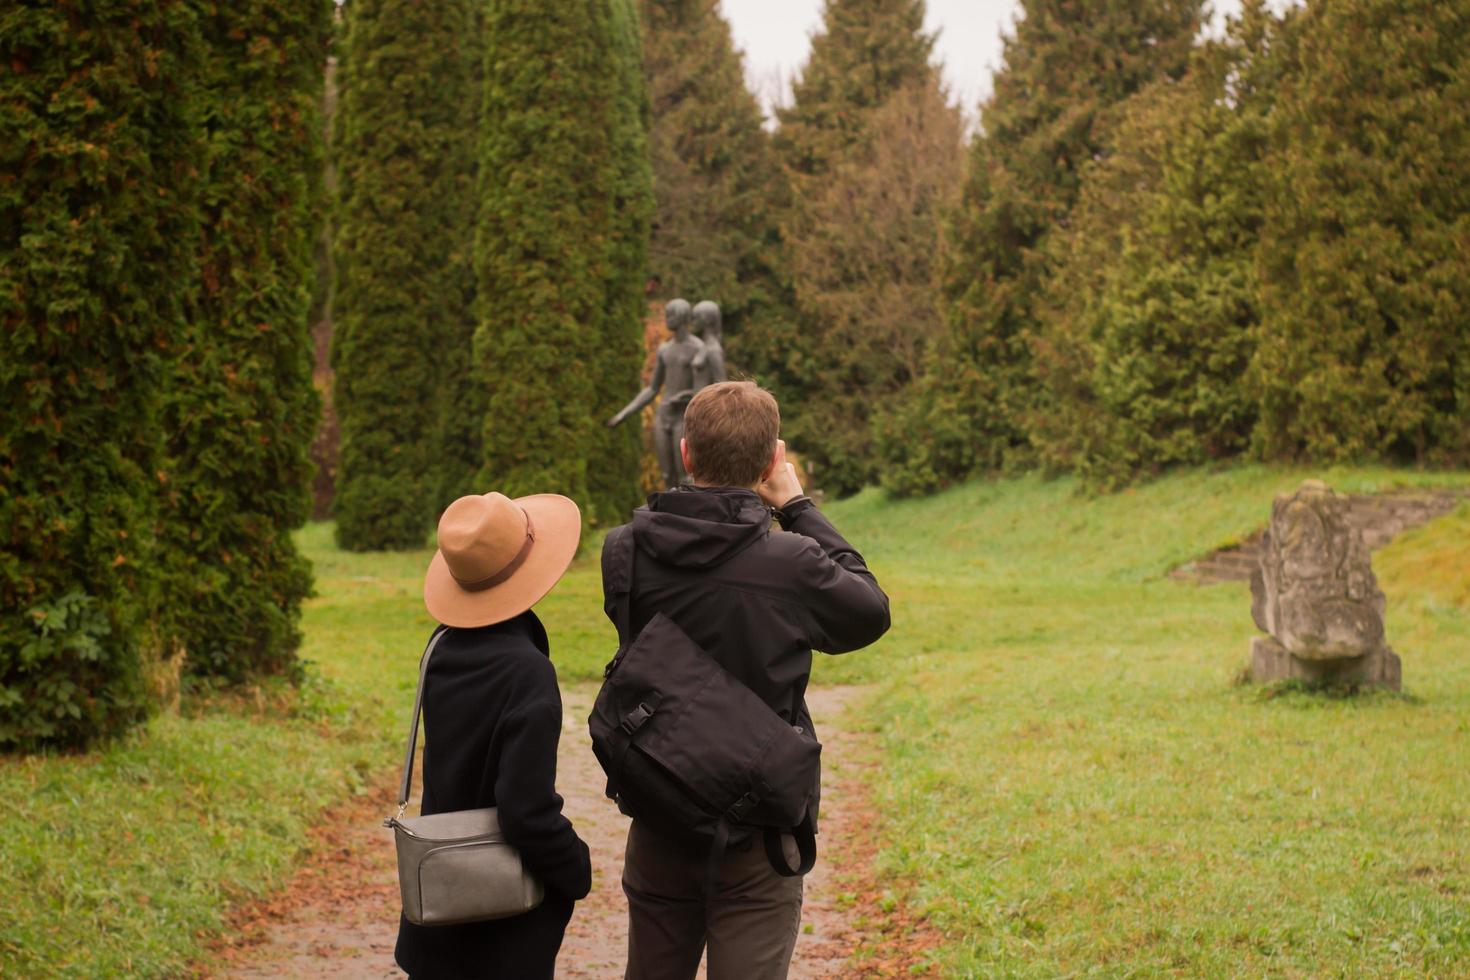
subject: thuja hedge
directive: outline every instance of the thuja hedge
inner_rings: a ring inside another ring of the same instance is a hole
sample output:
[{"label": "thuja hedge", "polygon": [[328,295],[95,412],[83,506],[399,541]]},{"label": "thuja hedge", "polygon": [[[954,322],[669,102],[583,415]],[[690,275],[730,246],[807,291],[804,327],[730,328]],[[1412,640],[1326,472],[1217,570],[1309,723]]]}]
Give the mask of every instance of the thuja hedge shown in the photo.
[{"label": "thuja hedge", "polygon": [[356,0],[346,7],[334,141],[338,186],[333,355],[336,408],[342,429],[336,510],[338,543],[352,550],[419,547],[445,498],[467,489],[478,463],[478,411],[468,379],[471,336],[473,180],[476,93],[472,90],[473,62],[479,51],[474,4],[461,0],[425,4],[406,0]]},{"label": "thuja hedge", "polygon": [[292,664],[299,602],[309,588],[309,571],[288,536],[306,517],[307,446],[315,419],[306,322],[318,143],[314,116],[332,8],[329,0],[291,5],[95,0],[76,4],[17,7],[0,15],[0,239],[0,486],[0,748],[80,744],[121,731],[146,714],[157,690],[184,665],[231,679]]},{"label": "thuja hedge", "polygon": [[[611,0],[612,56],[616,66],[614,114],[610,120],[613,160],[613,224],[607,236],[606,295],[601,322],[602,344],[587,364],[597,378],[591,415],[599,421],[614,414],[638,388],[642,363],[646,281],[653,197],[648,138],[650,108],[643,74],[638,13],[632,0]],[[627,424],[614,429],[592,426],[594,464],[588,468],[589,517],[601,524],[619,524],[640,501],[639,467],[642,442],[636,426]]]},{"label": "thuja hedge", "polygon": [[165,654],[156,532],[164,458],[160,425],[162,382],[186,320],[186,300],[197,269],[197,182],[204,150],[194,128],[197,77],[203,54],[194,5],[94,0],[70,5],[8,5],[0,19],[0,248],[0,576],[0,747],[77,743],[120,730],[146,712],[144,664]]},{"label": "thuja hedge", "polygon": [[308,324],[321,166],[320,96],[333,7],[331,0],[231,0],[200,4],[200,24],[208,52],[198,124],[208,151],[201,196],[200,266],[185,333],[175,356],[165,417],[168,446],[164,548],[172,572],[164,611],[185,651],[190,671],[237,680],[251,674],[282,671],[294,664],[300,601],[310,592],[311,572],[290,536],[309,516],[310,447],[319,408],[311,377],[312,350]]},{"label": "thuja hedge", "polygon": [[[610,237],[616,233],[619,209],[613,203],[619,167],[612,123],[618,115],[616,85],[622,74],[614,50],[614,24],[608,0],[577,0],[550,5],[536,0],[493,0],[485,7],[485,69],[479,179],[479,217],[475,253],[479,306],[473,353],[476,371],[488,393],[483,420],[484,459],[479,482],[512,495],[554,490],[589,505],[589,466],[605,465],[596,457],[598,386],[608,381],[593,368],[606,358]],[[636,391],[636,372],[627,382]]]}]

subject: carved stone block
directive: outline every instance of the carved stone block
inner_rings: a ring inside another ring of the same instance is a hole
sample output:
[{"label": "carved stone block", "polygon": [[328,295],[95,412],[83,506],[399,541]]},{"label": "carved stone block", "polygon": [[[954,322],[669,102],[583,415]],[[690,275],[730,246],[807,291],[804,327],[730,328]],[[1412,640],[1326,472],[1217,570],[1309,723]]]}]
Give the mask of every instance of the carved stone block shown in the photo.
[{"label": "carved stone block", "polygon": [[1271,522],[1261,544],[1259,565],[1252,577],[1252,615],[1257,625],[1272,636],[1255,638],[1252,649],[1252,678],[1258,681],[1288,679],[1378,684],[1399,688],[1399,659],[1385,643],[1383,618],[1386,601],[1372,571],[1370,555],[1359,531],[1347,520],[1349,500],[1318,481],[1306,481],[1295,493],[1279,495],[1273,505]]}]

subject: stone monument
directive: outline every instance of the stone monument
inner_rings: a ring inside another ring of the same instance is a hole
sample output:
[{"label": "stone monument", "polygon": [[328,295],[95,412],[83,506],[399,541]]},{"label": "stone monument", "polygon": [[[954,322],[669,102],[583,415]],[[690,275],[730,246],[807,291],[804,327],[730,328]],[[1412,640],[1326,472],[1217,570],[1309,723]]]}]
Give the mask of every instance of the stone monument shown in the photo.
[{"label": "stone monument", "polygon": [[628,404],[606,422],[607,426],[614,427],[649,404],[667,387],[656,411],[653,436],[655,453],[665,487],[674,487],[687,481],[680,453],[685,409],[697,390],[709,384],[707,368],[702,359],[706,349],[704,341],[690,334],[691,308],[685,299],[673,299],[665,306],[665,325],[674,335],[658,349],[652,380]]},{"label": "stone monument", "polygon": [[1401,684],[1401,661],[1385,642],[1383,614],[1387,603],[1371,569],[1370,554],[1359,531],[1346,521],[1348,498],[1332,491],[1320,481],[1308,480],[1295,493],[1279,495],[1274,502],[1270,524],[1261,545],[1259,564],[1252,578],[1252,615],[1258,627],[1271,635],[1253,638],[1251,677],[1257,684],[1292,679],[1316,683],[1376,685],[1398,690]]}]

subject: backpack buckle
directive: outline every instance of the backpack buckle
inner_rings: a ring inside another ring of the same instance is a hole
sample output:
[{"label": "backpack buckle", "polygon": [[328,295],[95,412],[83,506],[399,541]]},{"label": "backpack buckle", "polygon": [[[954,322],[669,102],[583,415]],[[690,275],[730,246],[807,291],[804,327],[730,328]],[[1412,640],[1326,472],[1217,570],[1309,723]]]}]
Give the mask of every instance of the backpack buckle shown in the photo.
[{"label": "backpack buckle", "polygon": [[620,727],[627,735],[632,736],[653,716],[656,706],[652,707],[641,701],[638,706],[621,720]]},{"label": "backpack buckle", "polygon": [[760,802],[761,796],[757,794],[755,790],[750,790],[728,808],[725,815],[727,820],[733,823],[743,822],[745,816]]}]

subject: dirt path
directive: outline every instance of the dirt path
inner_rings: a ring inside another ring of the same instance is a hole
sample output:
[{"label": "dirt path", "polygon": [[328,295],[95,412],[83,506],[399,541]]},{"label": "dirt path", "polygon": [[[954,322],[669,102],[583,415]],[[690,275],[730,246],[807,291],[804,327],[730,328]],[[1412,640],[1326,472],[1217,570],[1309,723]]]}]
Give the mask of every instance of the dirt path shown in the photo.
[{"label": "dirt path", "polygon": [[[280,895],[242,910],[233,933],[217,946],[225,977],[402,978],[392,959],[398,901],[391,833],[377,826],[385,806],[379,793],[340,808],[328,824],[348,829],[320,835],[319,845]],[[604,776],[586,744],[585,721],[597,688],[580,684],[565,691],[565,722],[559,762],[558,789],[566,799],[566,811],[591,849],[594,872],[593,893],[576,909],[558,961],[559,978],[620,978],[626,946],[625,902],[619,882],[627,821],[603,795]],[[867,819],[858,771],[863,737],[837,727],[845,708],[861,694],[860,688],[815,688],[807,697],[824,743],[824,765],[821,858],[807,880],[802,925],[790,976],[804,980],[839,976],[859,937],[838,909],[839,873],[847,880],[855,869],[837,867],[849,851],[835,845],[860,832]]]}]

